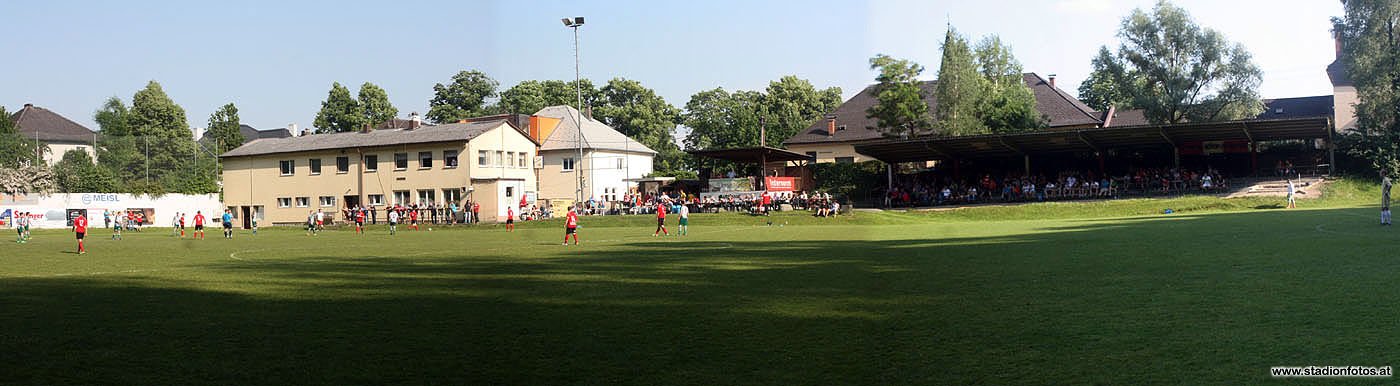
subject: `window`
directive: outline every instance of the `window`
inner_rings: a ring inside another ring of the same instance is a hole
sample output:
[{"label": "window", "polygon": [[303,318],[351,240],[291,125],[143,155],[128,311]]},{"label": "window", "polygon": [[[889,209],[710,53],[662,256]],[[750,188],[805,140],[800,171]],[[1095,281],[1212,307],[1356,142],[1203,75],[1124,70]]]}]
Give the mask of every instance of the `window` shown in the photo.
[{"label": "window", "polygon": [[517,161],[518,161],[518,167],[522,168],[526,168],[526,157],[527,157],[525,153],[521,153]]},{"label": "window", "polygon": [[347,156],[341,156],[336,158],[336,170],[338,174],[348,173],[349,169],[349,160]]},{"label": "window", "polygon": [[296,206],[299,207],[308,207],[309,205],[309,197],[298,197],[294,200],[296,200]]},{"label": "window", "polygon": [[815,163],[817,159],[817,154],[819,154],[815,151],[809,151],[804,153],[809,157],[809,162]]},{"label": "window", "polygon": [[507,186],[505,192],[505,196],[508,197],[513,197],[514,187]]},{"label": "window", "polygon": [[394,158],[395,166],[395,170],[406,170],[408,165],[408,153],[394,153],[395,160]]},{"label": "window", "polygon": [[503,163],[503,151],[495,151],[495,153],[493,159],[493,165],[504,166]]},{"label": "window", "polygon": [[309,166],[311,175],[319,175],[321,172],[321,159],[309,159]]},{"label": "window", "polygon": [[616,161],[616,169],[620,170],[625,168],[624,167],[624,158],[617,158]]},{"label": "window", "polygon": [[369,205],[374,206],[380,206],[384,205],[384,195],[380,194],[372,194],[368,196]]},{"label": "window", "polygon": [[842,164],[850,164],[854,163],[854,157],[836,157],[835,159],[835,163]]},{"label": "window", "polygon": [[572,171],[574,168],[574,158],[562,158],[562,171]]},{"label": "window", "polygon": [[287,208],[291,207],[292,203],[292,199],[289,197],[283,197],[281,198],[277,198],[278,207],[281,208]]},{"label": "window", "polygon": [[489,156],[490,152],[483,150],[478,152],[478,166],[490,166],[489,160]]},{"label": "window", "polygon": [[515,159],[516,153],[514,152],[507,152],[507,155],[505,165],[508,167],[514,167],[515,163]]},{"label": "window", "polygon": [[443,152],[444,168],[456,168],[458,165],[458,150],[445,150]]},{"label": "window", "polygon": [[336,204],[336,200],[334,196],[319,196],[319,203],[321,207],[334,207]]},{"label": "window", "polygon": [[366,172],[376,172],[378,168],[378,159],[377,155],[366,155],[364,160]]},{"label": "window", "polygon": [[435,191],[430,189],[426,190],[418,190],[418,203],[423,204],[431,203],[436,202],[435,198]]},{"label": "window", "polygon": [[294,174],[294,161],[290,160],[284,160],[279,162],[280,171],[282,176],[289,176]]},{"label": "window", "polygon": [[432,152],[418,152],[418,158],[420,161],[420,169],[431,168],[433,161],[433,157]]},{"label": "window", "polygon": [[410,202],[410,192],[405,190],[405,191],[393,191],[394,205],[408,205]]},{"label": "window", "polygon": [[444,203],[453,203],[461,201],[461,190],[454,188],[446,188],[442,190]]}]

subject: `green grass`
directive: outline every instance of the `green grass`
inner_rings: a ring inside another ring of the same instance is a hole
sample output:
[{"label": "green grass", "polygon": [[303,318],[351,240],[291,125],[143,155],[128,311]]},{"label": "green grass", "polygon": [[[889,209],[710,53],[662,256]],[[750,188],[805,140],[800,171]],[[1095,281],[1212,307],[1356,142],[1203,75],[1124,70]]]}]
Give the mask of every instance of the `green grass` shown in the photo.
[{"label": "green grass", "polygon": [[241,231],[236,239],[180,240],[159,229],[106,241],[106,231],[93,231],[88,254],[75,256],[70,233],[44,230],[32,243],[0,246],[0,384],[1204,384],[1269,384],[1268,367],[1282,365],[1397,365],[1400,265],[1395,262],[1400,231],[1377,226],[1373,186],[1343,181],[1322,200],[1304,200],[1300,210],[1267,210],[1280,199],[1225,200],[1207,197],[1025,205],[932,212],[861,212],[834,220],[789,213],[774,216],[775,224],[747,215],[696,215],[688,237],[653,238],[650,216],[583,218],[583,246],[561,246],[559,222],[525,223],[513,234],[491,227],[424,230],[388,237],[380,227],[365,236],[337,229],[312,238],[294,229],[265,229],[255,238]]}]

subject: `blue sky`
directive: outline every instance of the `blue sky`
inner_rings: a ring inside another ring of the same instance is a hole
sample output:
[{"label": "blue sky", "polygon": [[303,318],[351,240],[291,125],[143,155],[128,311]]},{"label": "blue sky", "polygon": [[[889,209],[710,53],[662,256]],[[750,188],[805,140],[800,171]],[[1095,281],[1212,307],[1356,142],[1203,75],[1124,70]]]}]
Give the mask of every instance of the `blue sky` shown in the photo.
[{"label": "blue sky", "polygon": [[[46,107],[96,129],[90,115],[110,95],[127,99],[149,80],[157,80],[186,111],[192,126],[205,126],[209,114],[225,102],[237,103],[244,123],[261,128],[310,125],[333,81],[355,88],[367,80],[385,88],[402,115],[426,111],[432,85],[464,69],[481,69],[507,87],[525,79],[573,79],[572,35],[558,20],[569,15],[588,17],[581,32],[583,76],[600,84],[613,77],[635,78],[681,108],[695,92],[714,88],[761,89],[771,80],[790,74],[810,80],[819,87],[839,86],[848,98],[873,80],[866,60],[878,52],[916,60],[927,67],[925,78],[935,77],[945,22],[973,38],[995,33],[1010,44],[1027,71],[1058,75],[1059,86],[1072,93],[1089,71],[1089,61],[1100,45],[1116,46],[1118,22],[1135,7],[1151,8],[1151,0],[938,1],[393,1],[211,1],[34,1],[8,4],[0,28],[6,60],[0,68],[0,104],[13,111],[26,102]],[[1329,0],[1239,1],[1178,0],[1202,25],[1222,31],[1232,41],[1245,44],[1265,73],[1261,92],[1266,98],[1330,94],[1324,67],[1334,59],[1328,17],[1342,14],[1341,3]]]}]

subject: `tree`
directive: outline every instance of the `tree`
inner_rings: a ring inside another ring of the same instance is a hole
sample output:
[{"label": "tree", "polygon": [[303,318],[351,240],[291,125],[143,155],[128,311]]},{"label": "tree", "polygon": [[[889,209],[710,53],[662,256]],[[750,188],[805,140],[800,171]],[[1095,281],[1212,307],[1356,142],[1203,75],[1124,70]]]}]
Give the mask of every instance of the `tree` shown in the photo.
[{"label": "tree", "polygon": [[56,190],[57,186],[51,169],[43,165],[34,164],[15,168],[0,168],[0,192],[14,197],[23,194],[47,194]]},{"label": "tree", "polygon": [[149,171],[150,181],[143,190],[148,193],[163,193],[163,187],[180,182],[175,180],[183,169],[192,168],[198,152],[192,133],[189,129],[184,109],[170,99],[157,82],[151,80],[145,88],[136,92],[130,109],[126,115],[126,125],[136,136],[140,136],[139,142],[134,143],[138,150],[145,150],[144,169]]},{"label": "tree", "polygon": [[1096,56],[1091,62],[1091,73],[1081,84],[1078,89],[1079,97],[1086,105],[1099,111],[1106,111],[1111,107],[1122,109],[1136,108],[1131,91],[1142,87],[1140,74],[1129,71],[1126,64],[1112,53],[1106,46],[1101,46]]},{"label": "tree", "polygon": [[964,37],[957,33],[953,26],[948,26],[942,46],[942,56],[935,91],[937,106],[934,115],[941,134],[953,136],[986,133],[986,127],[978,116],[978,110],[985,88],[983,76],[978,71],[975,54]]},{"label": "tree", "polygon": [[766,120],[767,144],[771,146],[782,147],[782,142],[821,119],[827,113],[835,110],[841,103],[841,90],[838,86],[819,90],[807,80],[790,75],[769,83],[762,97]]},{"label": "tree", "polygon": [[1347,153],[1369,161],[1377,170],[1393,176],[1400,176],[1400,2],[1392,0],[1349,0],[1345,2],[1345,17],[1333,19],[1334,29],[1343,40],[1342,61],[1348,76],[1356,88],[1359,101],[1356,105],[1357,133],[1347,135]]},{"label": "tree", "polygon": [[[1257,91],[1263,74],[1252,62],[1251,56],[1241,44],[1229,44],[1219,31],[1198,26],[1186,11],[1163,0],[1159,0],[1150,13],[1137,8],[1122,21],[1118,35],[1122,40],[1117,56],[1127,67],[1126,73],[1140,75],[1140,81],[1130,76],[1116,81],[1115,90],[1123,90],[1132,97],[1134,107],[1143,108],[1147,120],[1156,123],[1174,123],[1230,120],[1251,118],[1262,112],[1263,106]],[[1104,72],[1090,77],[1114,79],[1113,74]]]},{"label": "tree", "polygon": [[238,110],[232,102],[221,107],[211,115],[208,121],[208,130],[205,135],[210,139],[210,144],[214,146],[213,152],[220,154],[242,145],[246,140],[240,131],[241,123],[238,114]]},{"label": "tree", "polygon": [[981,83],[984,87],[976,104],[977,115],[981,122],[990,132],[999,133],[1023,132],[1039,129],[1045,126],[1040,114],[1036,107],[1036,99],[1031,89],[1025,85],[1021,64],[1015,59],[1010,47],[1002,43],[998,36],[993,35],[983,38],[975,50],[977,67],[983,78]]},{"label": "tree", "polygon": [[0,168],[14,168],[26,165],[34,165],[40,162],[37,145],[32,139],[26,139],[18,130],[5,108],[0,105]]},{"label": "tree", "polygon": [[480,71],[462,71],[452,77],[452,81],[448,86],[440,83],[434,85],[434,96],[430,101],[430,108],[426,116],[430,120],[436,123],[452,123],[467,118],[486,114],[490,112],[489,100],[498,96],[497,90],[499,83]]},{"label": "tree", "polygon": [[87,151],[75,149],[65,153],[60,161],[55,164],[52,168],[59,191],[67,193],[93,192],[102,193],[116,192],[118,186],[116,178],[110,170],[97,166]]},{"label": "tree", "polygon": [[654,169],[665,172],[681,168],[685,155],[676,143],[673,136],[674,131],[681,118],[680,110],[667,102],[652,90],[645,87],[638,81],[621,78],[613,78],[601,90],[601,104],[595,111],[594,118],[658,152],[654,162]]},{"label": "tree", "polygon": [[362,110],[364,115],[364,122],[372,125],[376,125],[394,118],[398,115],[398,109],[393,106],[390,102],[386,91],[380,87],[366,81],[360,88],[358,95],[358,104]]},{"label": "tree", "polygon": [[135,193],[153,192],[149,188],[153,184],[146,184],[145,173],[147,164],[145,157],[145,140],[134,135],[129,125],[129,110],[120,98],[113,96],[108,99],[99,110],[94,113],[94,120],[99,124],[99,140],[96,148],[100,167],[108,170],[119,182],[118,190],[122,192]]},{"label": "tree", "polygon": [[581,109],[578,105],[578,91],[582,93],[584,106],[597,106],[600,96],[600,92],[589,79],[581,79],[581,89],[576,91],[574,81],[548,80],[544,81],[530,80],[523,81],[500,93],[500,100],[491,110],[501,113],[532,114],[546,107],[558,105],[566,105]]},{"label": "tree", "polygon": [[869,59],[870,69],[879,71],[874,91],[877,103],[866,111],[867,117],[876,119],[877,124],[876,128],[886,136],[906,138],[925,134],[930,126],[930,118],[927,103],[917,78],[923,71],[923,67],[909,60],[897,59],[881,54]]},{"label": "tree", "polygon": [[358,101],[352,97],[350,91],[338,82],[334,82],[326,100],[322,102],[320,111],[316,115],[314,122],[318,133],[335,133],[360,130],[366,122],[364,112]]}]

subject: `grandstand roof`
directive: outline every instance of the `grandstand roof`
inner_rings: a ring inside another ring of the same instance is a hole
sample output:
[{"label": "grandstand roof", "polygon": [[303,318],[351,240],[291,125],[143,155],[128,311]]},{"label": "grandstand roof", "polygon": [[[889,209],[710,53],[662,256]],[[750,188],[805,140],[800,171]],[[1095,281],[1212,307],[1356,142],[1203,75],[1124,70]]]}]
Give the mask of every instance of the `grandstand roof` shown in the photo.
[{"label": "grandstand roof", "polygon": [[1277,119],[1264,119],[1160,125],[1142,125],[1048,131],[1014,134],[922,138],[906,140],[887,140],[854,145],[856,151],[886,162],[908,162],[945,159],[964,159],[1010,157],[1024,155],[1101,151],[1107,149],[1116,149],[1178,146],[1184,142],[1239,140],[1264,141],[1328,138],[1331,130],[1330,118],[1325,116]]}]

